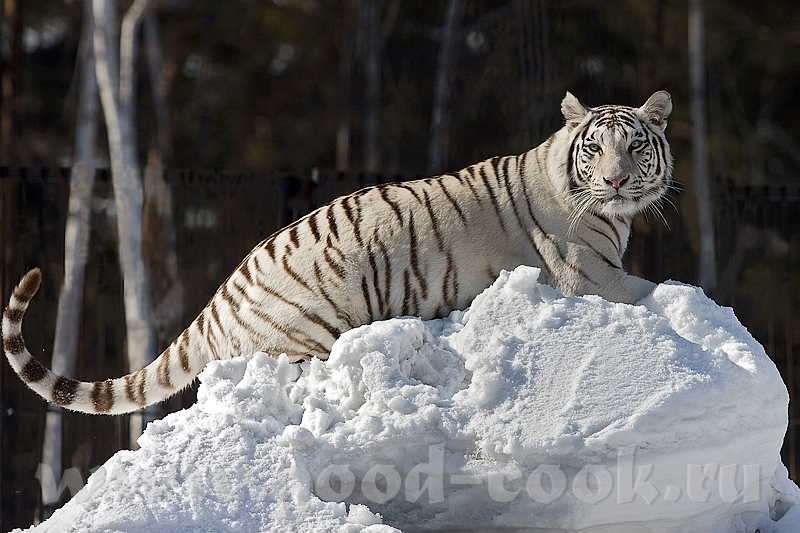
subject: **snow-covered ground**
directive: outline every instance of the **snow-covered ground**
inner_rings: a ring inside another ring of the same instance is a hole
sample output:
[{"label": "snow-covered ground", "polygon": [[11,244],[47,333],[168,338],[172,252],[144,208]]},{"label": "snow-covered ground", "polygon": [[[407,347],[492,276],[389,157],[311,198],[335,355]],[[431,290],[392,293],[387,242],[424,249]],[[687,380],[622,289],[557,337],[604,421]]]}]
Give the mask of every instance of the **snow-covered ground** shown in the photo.
[{"label": "snow-covered ground", "polygon": [[675,531],[788,533],[800,531],[800,489],[789,479],[778,455],[787,425],[788,393],[773,363],[728,308],[720,308],[694,287],[673,283],[662,284],[638,306],[613,304],[596,297],[568,298],[537,282],[538,269],[523,267],[504,274],[465,311],[434,322],[404,317],[362,327],[342,335],[327,362],[314,360],[301,366],[260,354],[212,364],[201,374],[197,405],[148,425],[137,451],[119,452],[91,477],[86,487],[36,531],[211,531],[384,532],[448,529],[501,530]]}]

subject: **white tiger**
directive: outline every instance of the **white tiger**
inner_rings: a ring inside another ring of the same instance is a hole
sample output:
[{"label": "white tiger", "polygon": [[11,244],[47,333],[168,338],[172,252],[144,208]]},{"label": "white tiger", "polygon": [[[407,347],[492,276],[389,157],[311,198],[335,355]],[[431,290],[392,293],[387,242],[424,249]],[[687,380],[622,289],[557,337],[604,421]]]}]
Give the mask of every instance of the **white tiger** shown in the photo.
[{"label": "white tiger", "polygon": [[541,281],[558,287],[565,295],[596,294],[613,301],[636,303],[654,288],[651,282],[626,274],[622,264],[633,215],[657,203],[671,185],[672,159],[664,131],[672,107],[670,94],[659,90],[640,108],[609,105],[587,108],[568,92],[560,105],[567,124],[538,147],[519,156],[495,157],[454,173],[416,181],[370,187],[333,201],[264,240],[250,252],[186,330],[151,365],[120,378],[90,383],[55,375],[28,352],[20,330],[25,309],[40,285],[40,270],[30,270],[14,291],[2,321],[5,354],[15,371],[30,388],[52,403],[80,412],[118,414],[132,411],[163,400],[188,385],[209,361],[260,351],[297,359],[312,356],[327,359],[332,344],[342,332],[366,323],[399,315],[416,315],[428,320],[466,306],[504,270],[524,264],[542,268]]}]

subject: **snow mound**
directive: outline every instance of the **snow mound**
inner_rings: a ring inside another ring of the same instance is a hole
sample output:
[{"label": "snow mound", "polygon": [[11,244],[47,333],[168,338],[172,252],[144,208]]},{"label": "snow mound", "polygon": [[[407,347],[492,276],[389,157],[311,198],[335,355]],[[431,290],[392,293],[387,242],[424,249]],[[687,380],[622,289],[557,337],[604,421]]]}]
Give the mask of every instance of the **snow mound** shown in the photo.
[{"label": "snow mound", "polygon": [[637,306],[610,303],[597,297],[568,297],[538,282],[538,268],[522,267],[505,273],[466,310],[429,322],[405,316],[348,331],[335,343],[330,359],[296,365],[261,354],[210,364],[201,374],[197,405],[149,425],[136,452],[119,452],[91,477],[86,487],[36,531],[327,531],[384,533],[404,529],[527,530],[777,532],[800,531],[800,490],[788,477],[778,455],[787,425],[788,393],[773,363],[732,313],[709,300],[699,289],[676,283],[663,284]]}]

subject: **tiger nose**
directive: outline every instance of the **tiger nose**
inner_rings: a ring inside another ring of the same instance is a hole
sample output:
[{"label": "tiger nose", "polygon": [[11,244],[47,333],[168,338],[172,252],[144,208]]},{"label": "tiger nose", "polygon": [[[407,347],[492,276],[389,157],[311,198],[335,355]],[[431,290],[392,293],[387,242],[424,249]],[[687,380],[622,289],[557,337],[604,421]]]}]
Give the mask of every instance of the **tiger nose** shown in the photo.
[{"label": "tiger nose", "polygon": [[623,175],[614,178],[610,178],[604,177],[604,181],[612,186],[617,191],[628,181],[629,177],[627,175]]}]

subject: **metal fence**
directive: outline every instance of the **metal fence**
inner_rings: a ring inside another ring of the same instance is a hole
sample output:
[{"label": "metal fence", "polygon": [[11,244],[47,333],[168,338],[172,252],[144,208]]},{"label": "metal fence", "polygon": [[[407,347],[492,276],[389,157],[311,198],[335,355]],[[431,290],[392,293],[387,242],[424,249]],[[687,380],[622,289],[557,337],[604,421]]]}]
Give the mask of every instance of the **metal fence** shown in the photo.
[{"label": "metal fence", "polygon": [[[408,180],[417,176],[314,171],[310,177],[271,172],[233,173],[192,170],[168,170],[163,173],[169,216],[148,225],[151,238],[145,237],[154,274],[154,296],[161,348],[166,346],[199,312],[218,286],[256,243],[285,225],[338,196],[374,183]],[[800,398],[793,354],[800,335],[793,333],[800,303],[800,187],[751,188],[719,186],[715,213],[720,285],[714,296],[719,303],[732,306],[739,318],[765,347],[781,372],[793,398]],[[0,277],[3,305],[23,273],[33,265],[43,268],[43,286],[25,317],[25,336],[29,348],[47,364],[52,349],[58,293],[63,273],[63,239],[69,188],[69,170],[0,168]],[[86,380],[103,379],[128,372],[123,355],[125,336],[113,193],[107,171],[98,171],[93,191],[90,246],[76,376]],[[0,368],[0,429],[2,530],[29,525],[42,504],[37,474],[47,405],[20,382],[7,363]],[[696,279],[696,237],[690,215],[669,208],[663,221],[636,219],[626,261],[629,271],[655,281],[674,279],[690,283]],[[128,442],[128,417],[95,417],[65,412],[63,466],[83,478]],[[798,410],[794,401],[790,407],[790,424],[782,456],[793,479],[798,480]],[[178,410],[194,402],[194,391],[190,389],[165,403],[164,412]],[[680,206],[683,198],[672,198]]]}]

